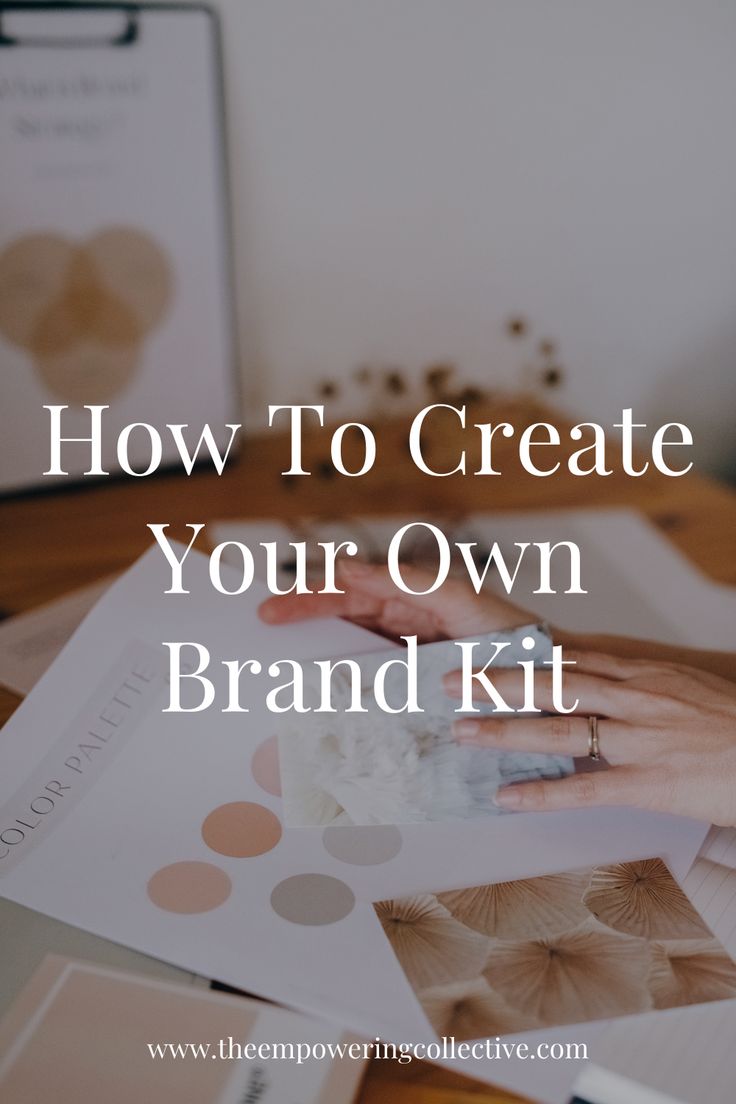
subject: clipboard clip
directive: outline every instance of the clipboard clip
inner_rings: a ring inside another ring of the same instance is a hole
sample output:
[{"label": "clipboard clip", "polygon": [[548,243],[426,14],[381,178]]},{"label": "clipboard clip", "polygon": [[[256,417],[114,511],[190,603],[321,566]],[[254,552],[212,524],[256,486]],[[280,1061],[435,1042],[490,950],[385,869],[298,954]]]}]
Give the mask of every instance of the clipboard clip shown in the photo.
[{"label": "clipboard clip", "polygon": [[[21,2],[0,4],[0,47],[75,48],[125,47],[137,43],[140,32],[137,4],[114,5],[89,3],[37,3]],[[81,16],[87,24],[83,31],[73,25],[78,21],[68,16]]]}]

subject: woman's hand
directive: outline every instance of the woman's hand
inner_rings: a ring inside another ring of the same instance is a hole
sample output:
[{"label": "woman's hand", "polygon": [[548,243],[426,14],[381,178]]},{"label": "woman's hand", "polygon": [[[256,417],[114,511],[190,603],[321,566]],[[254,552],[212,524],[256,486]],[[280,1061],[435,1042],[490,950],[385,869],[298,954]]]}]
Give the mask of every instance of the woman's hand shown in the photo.
[{"label": "woman's hand", "polygon": [[[450,578],[435,593],[416,596],[399,591],[386,567],[349,559],[338,566],[337,581],[346,592],[342,595],[320,594],[273,596],[263,602],[259,610],[262,620],[272,624],[285,624],[307,618],[337,616],[353,621],[393,639],[415,634],[422,643],[514,628],[535,620],[534,616],[504,599],[488,593],[478,596],[470,585]],[[434,574],[418,567],[402,565],[402,576],[406,585],[416,591],[427,590],[434,582]]]},{"label": "woman's hand", "polygon": [[[508,809],[544,810],[601,805],[631,805],[690,816],[724,825],[736,825],[736,683],[683,663],[624,657],[627,649],[641,649],[645,645],[611,638],[608,645],[622,648],[622,658],[579,649],[577,639],[564,634],[565,657],[578,665],[565,675],[566,699],[581,699],[576,715],[543,717],[518,714],[512,719],[458,720],[456,730],[458,740],[503,749],[586,756],[588,748],[588,715],[598,715],[601,753],[610,769],[584,773],[566,779],[519,784],[501,789],[494,799]],[[422,643],[510,629],[537,620],[532,614],[493,594],[476,595],[470,585],[450,578],[433,594],[414,596],[398,590],[386,567],[345,560],[338,569],[338,581],[346,593],[272,596],[259,607],[263,621],[282,625],[308,618],[335,616],[347,618],[393,639],[415,634]],[[496,669],[492,680],[504,698],[517,707],[523,703],[522,671]],[[402,566],[403,579],[412,590],[425,590],[433,583],[433,574],[417,567]],[[550,674],[538,670],[535,679],[538,707],[553,712]],[[447,693],[459,697],[459,672],[446,677]],[[671,654],[673,650],[652,643],[647,649]]]},{"label": "woman's hand", "polygon": [[[576,714],[543,717],[520,713],[510,720],[491,718],[458,720],[455,726],[456,738],[462,742],[506,750],[585,756],[588,749],[588,716],[597,715],[601,755],[610,768],[552,781],[524,783],[502,788],[494,798],[502,808],[535,811],[602,805],[628,805],[683,815],[723,825],[736,826],[736,683],[681,664],[627,659],[586,651],[566,651],[565,658],[576,662],[576,668],[567,668],[564,677],[567,700],[580,699]],[[498,669],[492,681],[511,706],[522,705],[522,671]],[[537,708],[553,711],[550,676],[537,671]],[[444,679],[448,695],[459,696],[460,672],[453,672]]]}]

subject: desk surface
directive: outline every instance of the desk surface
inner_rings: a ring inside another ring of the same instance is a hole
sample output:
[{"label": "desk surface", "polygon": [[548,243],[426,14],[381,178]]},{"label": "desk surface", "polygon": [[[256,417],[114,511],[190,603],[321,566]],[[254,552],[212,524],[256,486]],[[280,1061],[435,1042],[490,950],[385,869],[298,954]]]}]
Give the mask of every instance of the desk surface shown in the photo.
[{"label": "desk surface", "polygon": [[[704,572],[719,581],[736,584],[736,493],[694,473],[672,479],[652,470],[639,479],[618,474],[577,478],[562,470],[551,479],[534,478],[520,467],[512,444],[501,438],[493,442],[503,477],[454,476],[436,479],[418,471],[407,454],[408,421],[396,420],[375,427],[379,458],[373,471],[358,480],[334,474],[329,463],[329,432],[308,433],[304,442],[305,467],[313,473],[310,478],[281,476],[290,461],[286,436],[273,432],[247,440],[241,454],[220,477],[204,469],[188,477],[176,472],[138,480],[109,480],[75,489],[8,499],[0,504],[0,610],[5,616],[24,611],[101,577],[126,568],[151,542],[147,522],[169,522],[172,536],[184,537],[186,523],[218,518],[279,517],[365,513],[401,513],[416,517],[473,510],[503,510],[627,505],[642,511]],[[373,1062],[359,1100],[365,1104],[460,1104],[466,1092],[481,1104],[517,1099],[419,1062],[399,1067],[392,1063]],[[503,401],[492,408],[472,408],[469,423],[506,421],[521,427],[539,419],[566,423],[530,401]],[[441,439],[432,440],[431,461],[438,469],[455,467],[461,447],[468,451],[468,471],[477,457],[478,438],[448,420]],[[4,722],[18,703],[17,697],[0,689],[0,722]]]}]

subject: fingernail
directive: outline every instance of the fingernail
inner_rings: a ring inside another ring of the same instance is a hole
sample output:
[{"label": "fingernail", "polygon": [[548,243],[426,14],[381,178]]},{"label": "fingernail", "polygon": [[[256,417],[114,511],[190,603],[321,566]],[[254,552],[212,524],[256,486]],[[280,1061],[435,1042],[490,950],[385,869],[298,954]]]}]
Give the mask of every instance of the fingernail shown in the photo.
[{"label": "fingernail", "polygon": [[521,803],[521,795],[514,786],[499,789],[494,796],[493,800],[496,805],[503,808],[511,808],[518,807]]},{"label": "fingernail", "polygon": [[471,740],[479,734],[481,726],[478,721],[471,719],[462,719],[453,723],[452,727],[453,735],[460,743],[466,740]]},{"label": "fingernail", "polygon": [[371,573],[372,569],[372,565],[360,560],[346,560],[341,562],[340,571],[345,575],[351,577],[362,577]]},{"label": "fingernail", "polygon": [[278,619],[278,611],[274,609],[271,599],[268,599],[260,605],[258,609],[258,613],[261,620],[266,623],[275,623]]}]

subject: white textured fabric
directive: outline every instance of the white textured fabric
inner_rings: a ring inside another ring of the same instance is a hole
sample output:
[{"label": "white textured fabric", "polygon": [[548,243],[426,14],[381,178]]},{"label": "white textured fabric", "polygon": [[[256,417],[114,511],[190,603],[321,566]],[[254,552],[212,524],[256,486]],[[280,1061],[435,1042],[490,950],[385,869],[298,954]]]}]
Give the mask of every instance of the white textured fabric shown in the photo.
[{"label": "white textured fabric", "polygon": [[[289,824],[389,824],[473,818],[501,813],[491,798],[502,783],[561,776],[573,772],[573,761],[566,757],[504,752],[458,745],[453,738],[451,728],[459,703],[445,696],[441,676],[460,666],[462,655],[454,640],[420,646],[417,650],[418,702],[425,712],[391,715],[378,708],[372,695],[375,672],[386,661],[403,657],[397,649],[355,658],[361,667],[364,713],[345,713],[351,701],[351,681],[346,669],[338,669],[332,679],[332,703],[337,713],[290,714],[282,716],[279,746],[285,817]],[[494,642],[510,642],[493,667],[510,667],[521,659],[532,659],[538,664],[551,658],[551,641],[541,626],[532,625],[509,632],[467,638],[478,643],[473,655],[480,667],[494,654]],[[385,684],[387,703],[396,707],[406,700],[406,673],[398,667],[390,668]],[[305,700],[319,702],[319,677],[317,672],[305,678]],[[536,641],[533,652],[521,648],[521,641],[529,635]],[[480,707],[483,714],[493,713],[491,705]]]}]

